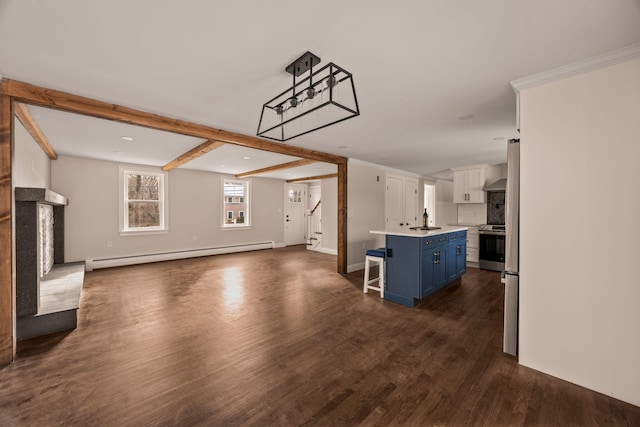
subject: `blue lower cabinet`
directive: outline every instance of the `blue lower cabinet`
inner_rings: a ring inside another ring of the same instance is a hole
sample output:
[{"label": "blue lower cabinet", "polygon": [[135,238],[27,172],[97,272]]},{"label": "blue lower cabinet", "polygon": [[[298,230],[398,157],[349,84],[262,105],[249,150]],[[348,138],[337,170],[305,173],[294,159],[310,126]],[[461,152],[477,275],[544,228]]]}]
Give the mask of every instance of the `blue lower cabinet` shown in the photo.
[{"label": "blue lower cabinet", "polygon": [[[447,281],[453,281],[457,279],[459,275],[458,271],[457,262],[457,254],[458,250],[457,237],[454,237],[454,239],[451,239],[447,246],[446,272],[447,277]],[[455,236],[455,232],[451,234]]]},{"label": "blue lower cabinet", "polygon": [[400,236],[387,235],[386,240],[387,257],[385,267],[386,276],[384,298],[408,306],[414,306],[414,299],[421,298],[418,285],[421,279],[420,274],[420,268],[415,266],[420,264],[420,239]]},{"label": "blue lower cabinet", "polygon": [[436,247],[422,252],[421,279],[420,286],[421,284],[421,299],[432,293],[437,289],[434,279],[435,271],[438,261],[438,251]]},{"label": "blue lower cabinet", "polygon": [[460,277],[466,273],[466,257],[467,247],[466,242],[467,238],[465,231],[462,239],[459,235],[456,253],[458,277]]},{"label": "blue lower cabinet", "polygon": [[[457,232],[427,237],[411,237],[387,235],[386,240],[387,256],[386,261],[385,298],[392,301],[408,306],[414,306],[417,300],[422,299],[455,280],[466,272],[466,232]],[[464,271],[460,268],[464,265]]]}]

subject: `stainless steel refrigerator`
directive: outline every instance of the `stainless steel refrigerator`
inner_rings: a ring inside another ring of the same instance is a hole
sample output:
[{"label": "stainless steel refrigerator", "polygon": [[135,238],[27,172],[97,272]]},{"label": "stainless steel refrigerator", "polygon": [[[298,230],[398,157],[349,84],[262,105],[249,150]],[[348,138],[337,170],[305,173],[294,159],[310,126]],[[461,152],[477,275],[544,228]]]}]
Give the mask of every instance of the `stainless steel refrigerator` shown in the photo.
[{"label": "stainless steel refrigerator", "polygon": [[505,246],[505,271],[503,277],[503,281],[505,288],[504,313],[504,327],[503,352],[516,356],[518,352],[518,316],[519,294],[519,225],[520,153],[520,139],[512,139],[508,141],[507,160],[507,176],[505,208],[506,241]]}]

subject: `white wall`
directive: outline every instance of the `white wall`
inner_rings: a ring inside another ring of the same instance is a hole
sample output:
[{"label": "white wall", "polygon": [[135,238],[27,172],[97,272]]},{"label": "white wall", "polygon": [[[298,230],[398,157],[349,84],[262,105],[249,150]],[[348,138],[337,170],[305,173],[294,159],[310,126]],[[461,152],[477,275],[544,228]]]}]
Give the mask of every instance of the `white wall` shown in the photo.
[{"label": "white wall", "polygon": [[[383,167],[356,160],[350,159],[348,165],[348,180],[347,187],[348,207],[347,272],[356,271],[364,268],[365,250],[384,246],[384,236],[369,234],[370,230],[385,228],[385,178],[387,170]],[[323,207],[323,218],[325,212]]]},{"label": "white wall", "polygon": [[640,406],[640,236],[640,59],[631,61],[522,91],[520,95],[521,127],[520,333],[519,344],[519,362],[529,367]]},{"label": "white wall", "polygon": [[[98,259],[190,249],[196,249],[257,242],[273,241],[277,244],[284,244],[283,205],[283,181],[260,178],[251,178],[251,230],[221,230],[221,174],[178,169],[169,172],[168,180],[169,192],[169,231],[165,234],[121,236],[119,232],[118,202],[120,195],[118,184],[118,163],[61,156],[52,164],[51,177],[52,189],[66,196],[70,200],[65,212],[65,261],[69,262],[90,259]],[[107,241],[112,241],[112,248],[107,247]]]},{"label": "white wall", "polygon": [[51,169],[51,161],[42,149],[32,137],[20,121],[14,118],[15,140],[14,163],[13,168],[14,186],[19,187],[46,188],[51,189],[50,185]]},{"label": "white wall", "polygon": [[457,206],[453,202],[453,182],[448,181],[438,180],[436,183],[436,220],[435,225],[441,227],[446,226],[449,224],[455,224],[458,222],[457,213]]}]

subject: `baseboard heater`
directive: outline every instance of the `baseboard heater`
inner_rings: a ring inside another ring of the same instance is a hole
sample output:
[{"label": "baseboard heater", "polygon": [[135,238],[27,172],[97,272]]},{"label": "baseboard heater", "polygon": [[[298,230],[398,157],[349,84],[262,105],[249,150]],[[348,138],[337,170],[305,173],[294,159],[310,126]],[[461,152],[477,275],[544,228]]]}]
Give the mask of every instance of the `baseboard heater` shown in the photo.
[{"label": "baseboard heater", "polygon": [[277,246],[274,241],[262,242],[224,246],[205,248],[174,251],[150,254],[136,255],[90,260],[86,260],[86,271],[90,271],[97,269],[122,266],[147,263],[173,260],[197,257],[250,251],[266,249],[271,249]]}]

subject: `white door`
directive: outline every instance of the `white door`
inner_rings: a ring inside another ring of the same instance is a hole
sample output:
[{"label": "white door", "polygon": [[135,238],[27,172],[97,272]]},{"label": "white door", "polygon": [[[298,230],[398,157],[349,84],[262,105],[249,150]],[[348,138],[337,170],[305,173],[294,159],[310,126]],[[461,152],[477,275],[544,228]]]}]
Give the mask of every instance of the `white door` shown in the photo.
[{"label": "white door", "polygon": [[305,212],[306,192],[307,186],[304,184],[286,184],[284,194],[285,218],[285,233],[284,237],[286,246],[304,244],[305,242],[305,229],[306,227],[304,213]]},{"label": "white door", "polygon": [[406,226],[412,227],[417,226],[418,198],[418,180],[411,178],[405,178],[404,187],[404,222]]},{"label": "white door", "polygon": [[396,228],[404,225],[404,206],[403,197],[404,177],[388,174],[386,178],[386,218],[386,225],[390,228]]}]

